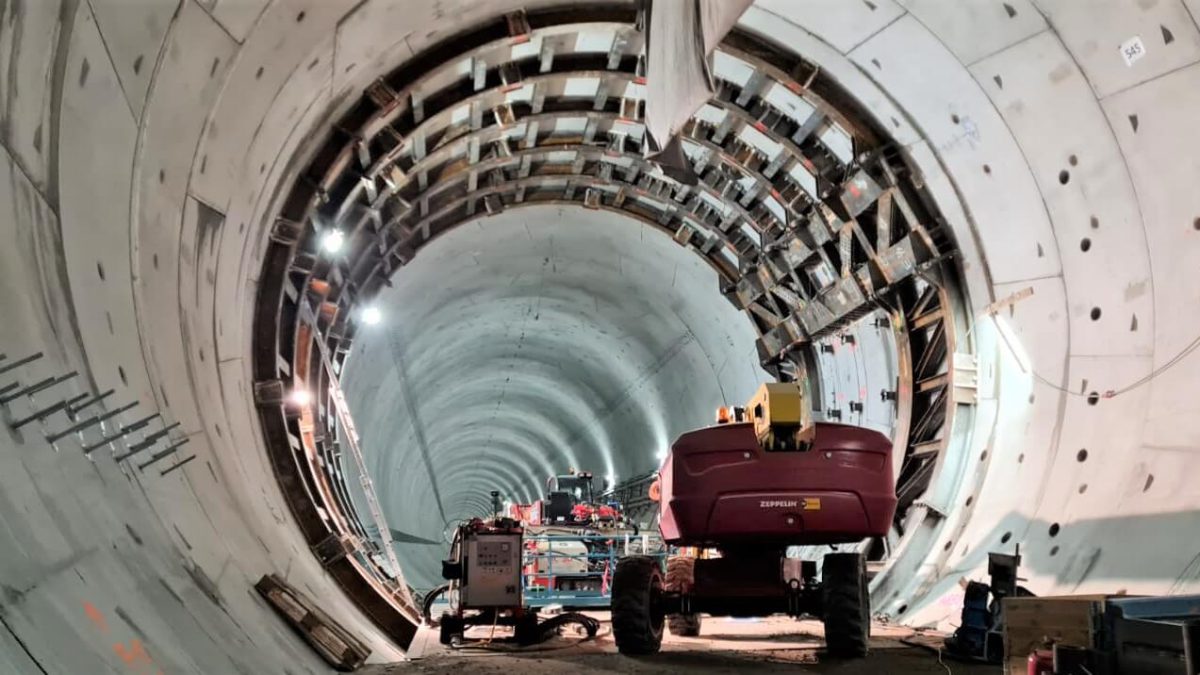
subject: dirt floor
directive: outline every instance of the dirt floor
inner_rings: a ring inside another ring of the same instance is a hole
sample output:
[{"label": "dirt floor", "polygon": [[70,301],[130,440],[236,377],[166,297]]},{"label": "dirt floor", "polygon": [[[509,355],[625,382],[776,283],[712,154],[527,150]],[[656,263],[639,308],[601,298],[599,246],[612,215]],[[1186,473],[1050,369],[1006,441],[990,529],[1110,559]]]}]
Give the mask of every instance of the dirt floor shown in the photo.
[{"label": "dirt floor", "polygon": [[666,635],[661,653],[647,657],[625,657],[616,652],[606,614],[595,614],[603,622],[598,637],[589,640],[567,627],[562,635],[536,647],[520,649],[508,642],[509,632],[503,629],[475,628],[466,635],[479,641],[470,646],[451,650],[438,645],[436,631],[423,631],[411,652],[416,658],[408,663],[368,668],[369,675],[433,674],[460,675],[464,673],[523,675],[569,672],[606,673],[718,673],[767,672],[860,674],[897,673],[965,675],[1002,672],[1001,667],[961,663],[945,658],[940,662],[936,650],[902,643],[901,641],[940,645],[941,636],[890,626],[873,627],[871,652],[866,659],[840,660],[825,657],[820,622],[773,618],[750,620],[705,618],[700,638],[682,638]]}]

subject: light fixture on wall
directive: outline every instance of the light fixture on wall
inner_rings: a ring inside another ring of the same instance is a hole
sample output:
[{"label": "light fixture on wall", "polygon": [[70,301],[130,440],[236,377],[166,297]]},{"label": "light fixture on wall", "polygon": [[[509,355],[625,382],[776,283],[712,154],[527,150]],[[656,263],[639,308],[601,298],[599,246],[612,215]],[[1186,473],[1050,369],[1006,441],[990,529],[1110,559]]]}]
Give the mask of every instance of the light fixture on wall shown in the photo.
[{"label": "light fixture on wall", "polygon": [[345,234],[339,229],[330,229],[324,233],[321,239],[321,246],[327,253],[336,253],[341,250],[345,242]]}]

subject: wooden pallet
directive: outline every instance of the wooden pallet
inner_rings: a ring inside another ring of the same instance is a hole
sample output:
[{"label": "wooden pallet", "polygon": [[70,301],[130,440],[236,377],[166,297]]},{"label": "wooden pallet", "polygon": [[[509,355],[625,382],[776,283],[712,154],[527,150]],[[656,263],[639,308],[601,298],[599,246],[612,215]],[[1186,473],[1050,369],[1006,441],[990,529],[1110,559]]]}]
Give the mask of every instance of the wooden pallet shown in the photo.
[{"label": "wooden pallet", "polygon": [[305,596],[273,573],[262,577],[254,587],[267,601],[293,628],[307,642],[332,666],[341,671],[352,671],[363,665],[370,652],[365,644],[336,623]]}]

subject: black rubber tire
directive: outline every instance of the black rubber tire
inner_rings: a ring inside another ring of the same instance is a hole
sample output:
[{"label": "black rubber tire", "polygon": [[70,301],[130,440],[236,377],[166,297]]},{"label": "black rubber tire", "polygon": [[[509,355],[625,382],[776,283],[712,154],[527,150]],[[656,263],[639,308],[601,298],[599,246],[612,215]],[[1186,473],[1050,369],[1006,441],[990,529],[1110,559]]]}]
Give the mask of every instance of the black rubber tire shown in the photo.
[{"label": "black rubber tire", "polygon": [[827,652],[832,656],[844,658],[859,658],[867,655],[870,631],[870,604],[866,573],[865,558],[857,553],[832,553],[825,556],[822,567],[822,580],[823,614]]},{"label": "black rubber tire", "polygon": [[[694,567],[695,559],[686,557],[672,557],[667,560],[667,567],[664,584],[665,590],[683,593],[690,593],[695,582],[694,575]],[[697,612],[687,614],[668,614],[666,620],[671,634],[680,637],[695,637],[699,635],[701,627],[701,616]]]},{"label": "black rubber tire", "polygon": [[454,637],[459,636],[463,633],[464,627],[463,623],[461,619],[448,613],[444,613],[439,622],[439,642],[444,645],[450,645]]},{"label": "black rubber tire", "polygon": [[539,629],[538,617],[536,613],[529,612],[517,619],[514,628],[514,637],[517,643],[522,646],[530,646],[540,642],[541,632]]},{"label": "black rubber tire", "polygon": [[628,556],[619,560],[613,577],[611,607],[613,633],[619,652],[628,655],[647,655],[659,652],[663,635],[664,620],[660,598],[663,588],[663,577],[657,559],[647,556]]}]

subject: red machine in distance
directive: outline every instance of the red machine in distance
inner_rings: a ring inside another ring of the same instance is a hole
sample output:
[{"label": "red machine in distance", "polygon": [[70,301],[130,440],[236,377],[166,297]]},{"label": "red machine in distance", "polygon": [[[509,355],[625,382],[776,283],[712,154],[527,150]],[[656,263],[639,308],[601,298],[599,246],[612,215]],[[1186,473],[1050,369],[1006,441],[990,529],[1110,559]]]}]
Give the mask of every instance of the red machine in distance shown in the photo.
[{"label": "red machine in distance", "polygon": [[536,502],[529,515],[536,515],[536,520],[530,523],[541,525],[592,526],[615,525],[621,518],[621,513],[611,505],[598,502],[591,472],[572,469],[566,474],[551,476],[547,481],[547,490],[545,498]]},{"label": "red machine in distance", "polygon": [[633,555],[620,561],[613,579],[613,635],[622,654],[649,654],[660,649],[664,619],[676,635],[698,635],[701,613],[746,617],[783,613],[823,618],[828,652],[836,656],[861,656],[866,654],[871,618],[864,557],[858,553],[836,552],[825,555],[819,580],[816,561],[786,558],[788,546],[849,544],[888,533],[896,507],[891,458],[892,441],[878,432],[846,425],[811,422],[799,385],[774,383],[763,385],[743,410],[718,412],[718,425],[685,433],[673,445],[651,494],[659,497],[661,534],[668,545],[717,549],[720,557],[701,559],[672,555],[664,572],[654,558]]}]

